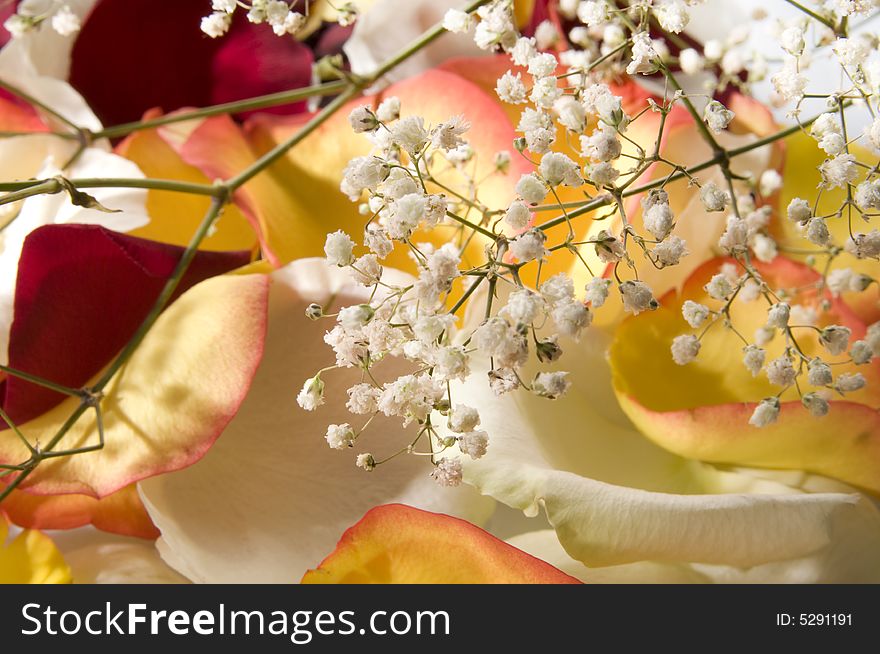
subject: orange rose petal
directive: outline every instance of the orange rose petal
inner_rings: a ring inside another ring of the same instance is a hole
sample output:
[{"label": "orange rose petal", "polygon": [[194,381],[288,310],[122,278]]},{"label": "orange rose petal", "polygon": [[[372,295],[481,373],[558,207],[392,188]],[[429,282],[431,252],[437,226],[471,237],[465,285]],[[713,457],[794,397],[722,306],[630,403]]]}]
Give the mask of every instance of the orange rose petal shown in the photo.
[{"label": "orange rose petal", "polygon": [[[725,260],[714,259],[697,270],[686,283],[681,294],[671,293],[662,299],[660,310],[626,319],[619,327],[609,353],[615,390],[624,411],[649,438],[673,452],[689,458],[748,466],[805,470],[829,476],[876,492],[880,490],[880,414],[873,408],[880,403],[880,374],[877,363],[860,366],[849,364],[834,365],[835,374],[858,370],[869,380],[867,388],[831,402],[829,415],[820,419],[811,417],[792,390],[784,396],[778,422],[759,429],[747,424],[756,402],[779,392],[762,374],[754,379],[741,362],[743,341],[719,324],[711,328],[702,339],[702,348],[696,361],[682,367],[673,362],[669,347],[675,335],[691,332],[681,316],[681,305],[686,298],[715,307],[701,288]],[[805,266],[779,257],[772,264],[758,266],[773,288],[798,288],[815,282],[819,275]],[[735,328],[749,336],[766,321],[767,302],[761,299],[750,303],[734,302],[731,313]],[[864,335],[865,326],[840,300],[832,300],[827,322],[851,327],[854,340]],[[795,330],[800,345],[808,356],[822,355],[827,361],[835,360],[822,351],[812,330]],[[767,362],[782,352],[782,340],[778,337],[767,347]],[[815,291],[795,296],[805,303],[820,300]]]},{"label": "orange rose petal", "polygon": [[550,565],[496,538],[485,531],[463,520],[398,504],[391,504],[373,508],[356,524],[344,533],[335,550],[317,568],[306,573],[301,583],[314,584],[415,584],[419,583],[576,584],[581,582]]},{"label": "orange rose petal", "polygon": [[145,510],[134,485],[129,485],[101,499],[77,494],[39,496],[16,490],[7,497],[0,506],[0,512],[5,513],[11,522],[24,528],[37,529],[69,529],[90,525],[111,533],[148,539],[155,539],[160,535]]}]

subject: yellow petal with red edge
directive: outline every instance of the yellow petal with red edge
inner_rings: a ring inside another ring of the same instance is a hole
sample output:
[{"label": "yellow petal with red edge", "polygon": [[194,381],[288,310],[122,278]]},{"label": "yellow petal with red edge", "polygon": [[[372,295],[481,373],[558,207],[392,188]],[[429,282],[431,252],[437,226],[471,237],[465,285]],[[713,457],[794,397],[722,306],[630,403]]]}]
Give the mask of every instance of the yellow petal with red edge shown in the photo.
[{"label": "yellow petal with red edge", "polygon": [[402,505],[387,505],[373,508],[356,524],[344,533],[335,550],[317,568],[306,573],[301,583],[314,584],[452,584],[456,583],[505,584],[519,583],[538,584],[571,584],[579,581],[550,565],[496,538],[487,532],[463,520]]},{"label": "yellow petal with red edge", "polygon": [[[487,520],[495,504],[466,485],[448,489],[435,484],[423,457],[401,456],[369,474],[355,465],[356,455],[369,451],[378,457],[395,452],[412,439],[411,428],[403,427],[400,419],[377,415],[351,451],[332,451],[323,437],[329,424],[356,423],[346,405],[348,388],[362,381],[362,371],[356,367],[332,370],[335,353],[321,341],[329,326],[326,321],[311,321],[304,312],[313,301],[332,314],[340,307],[369,301],[371,289],[355,284],[348,270],[328,265],[324,258],[299,260],[273,272],[269,303],[269,321],[265,352],[247,397],[223,434],[200,461],[177,472],[156,476],[138,483],[143,502],[162,534],[157,544],[165,562],[193,581],[205,583],[272,583],[296,581],[331,550],[342,532],[378,504],[401,503],[457,516],[479,524]],[[294,397],[303,382],[324,368],[325,403],[312,412],[299,408]],[[410,373],[413,366],[402,358],[387,357],[371,371],[379,383]],[[409,286],[413,278],[386,267],[385,282],[393,286]]]},{"label": "yellow petal with red edge", "polygon": [[[776,216],[776,220],[771,224],[771,230],[781,245],[791,248],[812,251],[818,248],[804,238],[793,222],[787,219],[787,207],[793,198],[804,198],[812,206],[818,196],[816,215],[822,216],[836,213],[846,199],[846,190],[839,188],[823,190],[820,196],[817,188],[822,178],[817,168],[827,157],[813,138],[804,133],[799,132],[785,140],[786,154],[783,176],[784,183],[779,193]],[[867,324],[880,320],[880,302],[878,298],[878,287],[872,286],[864,292],[847,292],[842,295],[846,301]],[[880,262],[873,259],[858,259],[848,255],[833,258],[829,270],[849,268],[880,280]],[[842,246],[849,237],[850,222],[845,212],[842,216],[829,218],[826,222],[835,244]],[[876,162],[877,157],[854,144],[849,149],[861,162]],[[857,211],[853,209],[852,232],[869,231],[867,224],[862,220]],[[808,255],[794,253],[791,257],[804,261]],[[818,265],[824,268],[826,257],[818,257]]]},{"label": "yellow petal with red edge", "polygon": [[[147,225],[132,232],[133,236],[184,246],[188,244],[210,205],[210,197],[191,194],[157,190],[150,190],[147,195],[146,207],[151,219]],[[209,184],[213,181],[203,174],[199,169],[184,162],[179,155],[160,135],[157,130],[144,130],[133,133],[116,147],[116,152],[137,164],[148,178],[171,179],[183,182]],[[200,245],[200,249],[221,251],[230,250],[254,250],[257,244],[256,234],[237,207],[229,205],[218,219],[212,232]],[[145,119],[156,117],[159,112],[147,112]]]},{"label": "yellow petal with red edge", "polygon": [[159,534],[145,510],[134,485],[129,485],[101,499],[85,495],[72,494],[56,495],[37,495],[17,490],[13,491],[0,505],[0,512],[5,513],[12,523],[22,527],[33,529],[71,529],[91,524],[98,529],[117,534],[155,540]]},{"label": "yellow petal with red edge", "polygon": [[[702,288],[725,260],[714,259],[693,273],[681,293],[672,293],[661,300],[661,310],[629,318],[618,327],[610,351],[614,388],[623,410],[645,435],[675,454],[706,461],[760,467],[805,470],[833,477],[875,492],[880,492],[880,415],[875,408],[880,402],[878,363],[856,367],[841,356],[834,375],[858,370],[869,380],[866,389],[846,395],[846,400],[832,400],[829,415],[821,419],[812,418],[791,389],[784,397],[778,422],[759,429],[747,424],[757,402],[780,391],[762,375],[754,378],[742,363],[742,340],[719,324],[709,329],[701,339],[701,349],[696,361],[682,367],[674,363],[669,351],[673,337],[689,331],[681,315],[681,306],[687,298],[714,307]],[[806,267],[778,256],[772,264],[758,267],[772,288],[802,289],[816,282],[818,274]],[[766,322],[767,304],[762,299],[750,302],[735,301],[731,308],[732,323],[739,332],[750,336]],[[853,341],[864,335],[865,325],[840,301],[834,300],[823,324],[840,324],[851,328]],[[794,332],[805,355],[835,361],[821,349],[814,329],[799,329]],[[791,304],[813,305],[824,299],[812,290],[792,294]],[[784,347],[781,336],[766,346],[768,361],[780,355]]]},{"label": "yellow petal with red edge", "polygon": [[[349,111],[357,105],[378,103],[379,97],[368,97],[356,101],[342,109],[276,163],[244,185],[236,195],[236,201],[257,230],[266,255],[276,266],[301,257],[321,255],[327,233],[342,228],[358,241],[367,220],[339,189],[343,170],[351,158],[368,154],[372,146],[364,136],[353,133],[347,119]],[[528,164],[515,157],[508,175],[492,174],[495,151],[510,149],[515,134],[498,103],[475,85],[456,75],[439,71],[430,71],[420,76],[394,85],[385,94],[400,97],[403,115],[419,115],[434,125],[460,113],[475,121],[469,135],[471,145],[477,154],[469,171],[475,179],[487,178],[480,185],[478,199],[492,209],[506,208],[514,196],[514,185]],[[284,118],[261,116],[248,126],[248,141],[233,123],[225,118],[208,119],[184,135],[178,133],[176,144],[184,159],[212,178],[228,177],[242,171],[260,155],[295,134],[308,117]],[[402,248],[386,260],[387,265],[412,270],[412,263]],[[449,241],[454,235],[452,226],[436,228],[428,239],[438,244]],[[446,185],[463,189],[461,176],[451,171],[439,177]],[[482,246],[475,244],[474,251],[480,251]]]},{"label": "yellow petal with red edge", "polygon": [[[163,313],[128,362],[110,381],[101,404],[106,442],[102,450],[44,460],[22,485],[34,494],[77,493],[101,498],[141,479],[189,465],[201,458],[238,410],[246,395],[263,351],[269,279],[262,275],[212,277],[189,290]],[[19,427],[32,443],[47,444],[80,404],[72,397],[39,417]],[[98,442],[95,411],[86,411],[55,447],[55,451],[86,447]],[[0,461],[27,461],[29,452],[17,439],[9,437],[0,440]]]},{"label": "yellow petal with red edge", "polygon": [[62,584],[71,582],[70,571],[62,556],[50,538],[38,531],[26,530],[20,533],[7,544],[8,525],[4,517],[0,516],[0,584]]}]

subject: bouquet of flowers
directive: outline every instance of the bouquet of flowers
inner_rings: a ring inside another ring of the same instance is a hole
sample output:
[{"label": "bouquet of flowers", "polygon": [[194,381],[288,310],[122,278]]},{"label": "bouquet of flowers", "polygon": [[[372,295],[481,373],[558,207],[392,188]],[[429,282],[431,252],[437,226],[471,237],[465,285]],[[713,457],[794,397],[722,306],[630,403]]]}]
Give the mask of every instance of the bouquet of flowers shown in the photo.
[{"label": "bouquet of flowers", "polygon": [[337,0],[26,0],[3,3],[4,43],[0,55],[0,582],[534,583],[880,582],[880,230],[880,66],[877,0]]}]

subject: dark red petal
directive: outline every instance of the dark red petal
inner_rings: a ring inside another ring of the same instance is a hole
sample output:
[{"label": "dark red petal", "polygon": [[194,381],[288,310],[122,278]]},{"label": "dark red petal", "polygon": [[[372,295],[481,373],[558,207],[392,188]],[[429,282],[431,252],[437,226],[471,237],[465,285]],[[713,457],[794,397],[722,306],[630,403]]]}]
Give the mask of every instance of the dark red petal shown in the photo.
[{"label": "dark red petal", "polygon": [[[182,255],[182,248],[128,236],[90,225],[50,225],[34,230],[25,241],[20,259],[9,347],[9,366],[73,388],[81,387],[119,352],[146,316]],[[15,423],[23,423],[41,414],[65,398],[61,394],[8,375],[0,390],[4,408]],[[198,252],[173,297],[204,279],[227,272],[247,263],[250,257],[249,252]]]},{"label": "dark red petal", "polygon": [[[146,111],[157,107],[167,112],[184,107],[200,107],[300,87],[310,83],[312,56],[309,49],[288,36],[277,37],[268,25],[253,25],[247,22],[244,11],[238,11],[231,32],[223,38],[212,39],[200,31],[201,18],[211,12],[208,0],[99,0],[85,22],[72,51],[70,83],[82,93],[105,126],[139,120]],[[302,110],[302,103],[277,109],[283,113],[294,113]]]}]

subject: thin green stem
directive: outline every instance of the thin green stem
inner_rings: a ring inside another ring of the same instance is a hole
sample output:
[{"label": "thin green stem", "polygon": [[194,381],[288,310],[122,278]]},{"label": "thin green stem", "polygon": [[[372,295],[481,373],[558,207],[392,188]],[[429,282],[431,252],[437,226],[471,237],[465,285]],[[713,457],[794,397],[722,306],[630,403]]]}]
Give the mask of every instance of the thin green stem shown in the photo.
[{"label": "thin green stem", "polygon": [[3,365],[0,365],[0,370],[8,375],[19,378],[39,386],[70,396],[78,396],[81,394],[80,390],[72,388],[32,374]]},{"label": "thin green stem", "polygon": [[0,79],[0,89],[3,89],[28,103],[52,116],[69,127],[77,134],[82,134],[83,130],[68,118],[61,114],[51,107],[19,88]]},{"label": "thin green stem", "polygon": [[116,138],[135,132],[194,119],[241,112],[289,104],[313,97],[332,95],[347,88],[348,84],[344,79],[320,84],[261,96],[245,100],[219,104],[197,109],[185,111],[152,119],[115,125],[93,133],[93,138]]}]

